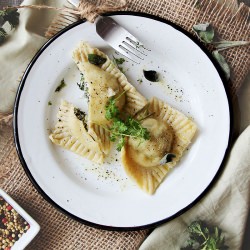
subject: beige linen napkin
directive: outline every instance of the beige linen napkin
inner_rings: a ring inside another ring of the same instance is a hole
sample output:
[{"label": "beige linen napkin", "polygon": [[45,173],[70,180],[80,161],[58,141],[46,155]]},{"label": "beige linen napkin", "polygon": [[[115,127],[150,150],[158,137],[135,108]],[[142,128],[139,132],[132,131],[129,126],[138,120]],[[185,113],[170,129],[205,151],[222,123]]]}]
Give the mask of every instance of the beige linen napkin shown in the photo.
[{"label": "beige linen napkin", "polygon": [[[31,59],[35,54],[47,40],[44,36],[46,30],[56,13],[54,10],[50,10],[20,9],[20,23],[16,30],[12,31],[6,42],[0,46],[0,109],[0,113],[12,112],[13,105],[17,87],[18,87],[19,81]],[[41,4],[47,5],[51,4],[51,0],[24,0],[23,5]],[[57,7],[61,6],[63,1],[55,0],[53,2],[53,6]]]},{"label": "beige linen napkin", "polygon": [[236,250],[241,248],[249,208],[250,196],[249,198],[250,190],[250,126],[248,126],[238,139],[232,149],[222,174],[216,183],[205,197],[191,209],[179,217],[154,230],[143,243],[139,250],[179,250],[181,245],[183,246],[188,236],[186,230],[188,225],[193,221],[197,219],[204,220],[210,224],[219,226],[224,231],[226,238],[226,242],[230,249]]}]

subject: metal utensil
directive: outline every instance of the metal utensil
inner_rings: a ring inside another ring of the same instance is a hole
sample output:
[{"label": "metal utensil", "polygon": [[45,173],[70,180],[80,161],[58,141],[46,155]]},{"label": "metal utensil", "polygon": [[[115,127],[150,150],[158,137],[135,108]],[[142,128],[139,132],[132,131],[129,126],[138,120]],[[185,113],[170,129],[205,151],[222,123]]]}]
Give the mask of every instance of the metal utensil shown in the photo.
[{"label": "metal utensil", "polygon": [[[125,29],[121,26],[113,19],[110,17],[102,16],[98,16],[95,21],[96,29],[97,34],[106,42],[117,51],[124,56],[129,59],[138,64],[144,60],[145,56],[147,56],[146,52],[148,51],[141,42]],[[79,4],[79,0],[68,0],[71,4],[77,7]]]}]

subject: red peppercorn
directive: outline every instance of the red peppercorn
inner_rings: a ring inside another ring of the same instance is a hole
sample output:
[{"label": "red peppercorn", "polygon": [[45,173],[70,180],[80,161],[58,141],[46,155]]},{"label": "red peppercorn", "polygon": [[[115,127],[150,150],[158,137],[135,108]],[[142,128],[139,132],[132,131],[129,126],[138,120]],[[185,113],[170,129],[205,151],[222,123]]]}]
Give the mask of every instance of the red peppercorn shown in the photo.
[{"label": "red peppercorn", "polygon": [[12,237],[11,237],[12,236],[8,237],[11,242],[13,239]]},{"label": "red peppercorn", "polygon": [[12,208],[11,204],[10,206],[9,204],[6,209],[10,211]]},{"label": "red peppercorn", "polygon": [[7,223],[7,219],[5,218],[3,218],[2,221],[4,224]]},{"label": "red peppercorn", "polygon": [[9,247],[7,247],[3,250],[11,250],[11,248]]}]

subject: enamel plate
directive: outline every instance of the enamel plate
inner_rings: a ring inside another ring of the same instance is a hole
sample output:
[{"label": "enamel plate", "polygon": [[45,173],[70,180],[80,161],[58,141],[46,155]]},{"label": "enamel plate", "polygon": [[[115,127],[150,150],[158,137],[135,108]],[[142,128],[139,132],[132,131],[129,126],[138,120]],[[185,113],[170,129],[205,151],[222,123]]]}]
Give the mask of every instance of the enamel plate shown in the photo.
[{"label": "enamel plate", "polygon": [[[95,32],[95,26],[87,22],[78,22],[61,32],[46,43],[37,54],[28,67],[21,82],[16,99],[14,115],[14,129],[16,146],[21,161],[26,172],[34,185],[43,196],[58,209],[75,219],[91,226],[113,230],[133,230],[156,226],[173,218],[187,210],[204,195],[213,182],[221,167],[228,148],[230,133],[230,112],[228,100],[222,78],[214,61],[196,39],[179,27],[171,23],[153,16],[124,12],[113,14],[114,19],[142,41],[147,49],[151,49],[150,56],[142,64],[138,65],[128,61],[122,66],[129,81],[147,98],[155,96],[171,105],[193,119],[198,127],[198,131],[190,146],[182,159],[167,176],[154,195],[150,196],[141,190],[126,176],[120,161],[120,153],[115,150],[103,165],[99,166],[73,153],[52,144],[48,137],[56,122],[56,116],[61,100],[64,99],[85,111],[87,110],[87,101],[83,91],[79,90],[80,73],[72,59],[72,52],[79,42],[83,40],[102,50],[110,56],[119,57]],[[154,69],[159,73],[161,81],[155,83],[149,82],[143,76],[143,69],[150,70]],[[59,92],[54,91],[63,78],[68,85]]]}]

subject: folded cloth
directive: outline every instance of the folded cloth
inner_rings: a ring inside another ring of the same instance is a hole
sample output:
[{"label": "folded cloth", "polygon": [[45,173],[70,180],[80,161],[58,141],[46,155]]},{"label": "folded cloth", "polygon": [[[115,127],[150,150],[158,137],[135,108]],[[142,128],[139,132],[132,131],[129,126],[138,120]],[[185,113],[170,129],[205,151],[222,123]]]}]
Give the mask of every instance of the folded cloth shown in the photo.
[{"label": "folded cloth", "polygon": [[[19,81],[31,59],[47,40],[44,36],[45,32],[50,24],[56,13],[56,10],[41,10],[24,8],[26,9],[20,9],[19,25],[16,30],[11,32],[11,34],[6,42],[0,46],[0,69],[1,67],[0,76],[0,81],[1,85],[0,92],[0,113],[4,113],[11,112],[13,105],[17,87],[19,83]],[[52,1],[46,0],[25,0],[22,5],[29,5],[36,4],[49,5]],[[53,6],[60,7],[63,1],[55,0],[53,2]],[[9,63],[15,63],[12,65]]]},{"label": "folded cloth", "polygon": [[159,250],[164,249],[179,250],[181,246],[184,246],[188,237],[187,230],[187,226],[193,221],[199,219],[206,221],[210,225],[215,225],[222,229],[225,234],[226,242],[230,249],[236,250],[241,248],[245,228],[249,209],[250,177],[250,126],[248,126],[237,140],[232,149],[223,171],[216,183],[203,199],[187,212],[181,216],[173,220],[154,230],[143,243],[140,248],[140,250]]}]

